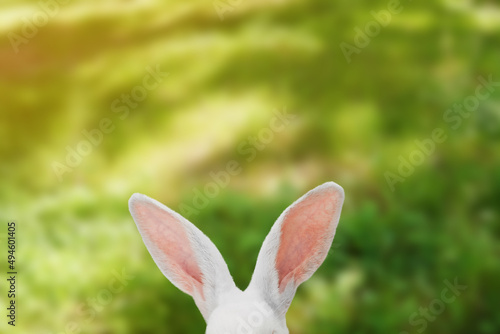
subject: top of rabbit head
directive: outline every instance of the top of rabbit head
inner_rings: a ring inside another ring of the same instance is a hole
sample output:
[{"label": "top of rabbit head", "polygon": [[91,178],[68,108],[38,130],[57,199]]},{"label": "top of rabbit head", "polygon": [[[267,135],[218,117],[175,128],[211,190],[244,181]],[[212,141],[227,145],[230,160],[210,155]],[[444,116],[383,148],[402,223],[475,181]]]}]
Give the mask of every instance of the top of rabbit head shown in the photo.
[{"label": "top of rabbit head", "polygon": [[164,275],[179,289],[192,296],[207,323],[206,334],[237,334],[241,333],[264,334],[281,334],[288,333],[285,316],[298,286],[311,277],[325,259],[332,243],[338,223],[344,198],[344,190],[334,182],[328,182],[308,192],[285,210],[275,223],[266,238],[259,253],[255,270],[249,285],[244,291],[237,288],[222,256],[216,247],[205,234],[183,217],[162,204],[142,194],[134,194],[129,200],[129,208],[145,244],[155,262]]}]

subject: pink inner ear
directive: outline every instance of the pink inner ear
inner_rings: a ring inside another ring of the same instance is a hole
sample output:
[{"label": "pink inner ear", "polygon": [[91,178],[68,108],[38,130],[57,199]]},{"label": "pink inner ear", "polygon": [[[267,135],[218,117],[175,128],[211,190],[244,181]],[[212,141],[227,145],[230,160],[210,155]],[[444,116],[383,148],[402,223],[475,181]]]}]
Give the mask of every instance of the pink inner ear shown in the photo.
[{"label": "pink inner ear", "polygon": [[170,213],[162,209],[151,203],[143,203],[135,206],[135,212],[138,216],[142,230],[150,240],[152,244],[160,254],[155,255],[167,260],[166,266],[168,266],[167,270],[171,272],[174,276],[175,283],[184,291],[193,296],[193,288],[197,287],[203,299],[203,292],[202,273],[198,264],[188,236],[184,227],[180,221]]},{"label": "pink inner ear", "polygon": [[320,193],[310,195],[290,209],[284,218],[281,230],[280,244],[276,259],[276,267],[278,272],[280,293],[284,290],[290,280],[294,279],[296,286],[306,280],[321,264],[326,256],[330,246],[332,230],[333,229],[332,222],[338,197],[334,189],[326,189]]}]

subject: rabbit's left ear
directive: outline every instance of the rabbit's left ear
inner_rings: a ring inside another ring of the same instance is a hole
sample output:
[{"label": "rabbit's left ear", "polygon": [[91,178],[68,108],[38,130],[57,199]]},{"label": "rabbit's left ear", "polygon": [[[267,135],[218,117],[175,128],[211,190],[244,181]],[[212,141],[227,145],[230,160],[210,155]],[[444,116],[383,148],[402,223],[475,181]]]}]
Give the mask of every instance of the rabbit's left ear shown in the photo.
[{"label": "rabbit's left ear", "polygon": [[263,297],[277,314],[285,314],[295,294],[297,287],[303,282],[310,278],[323,262],[326,257],[331,246],[339,219],[344,198],[344,190],[334,182],[328,182],[310,191],[285,210],[275,223],[265,240],[259,254],[254,274],[248,288]]},{"label": "rabbit's left ear", "polygon": [[236,288],[227,266],[222,256],[210,239],[191,223],[183,217],[162,204],[142,194],[134,194],[129,200],[129,208],[145,244],[153,259],[163,274],[180,290],[192,296],[206,321],[217,306],[220,297]]}]

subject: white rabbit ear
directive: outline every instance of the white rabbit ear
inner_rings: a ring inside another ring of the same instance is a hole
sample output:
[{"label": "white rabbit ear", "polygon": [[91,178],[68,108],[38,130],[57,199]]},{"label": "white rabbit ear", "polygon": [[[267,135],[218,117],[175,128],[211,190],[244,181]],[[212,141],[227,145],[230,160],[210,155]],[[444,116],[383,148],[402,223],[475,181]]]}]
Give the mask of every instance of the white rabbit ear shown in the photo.
[{"label": "white rabbit ear", "polygon": [[339,219],[344,198],[344,190],[334,182],[328,182],[310,191],[299,199],[284,211],[274,225],[265,240],[258,257],[255,271],[248,289],[252,290],[261,295],[275,311],[278,315],[286,313],[298,286],[303,282],[310,278],[323,262],[327,255],[331,246]]},{"label": "white rabbit ear", "polygon": [[220,297],[236,288],[227,266],[222,256],[210,239],[191,223],[183,217],[160,203],[142,194],[134,194],[129,201],[129,209],[147,248],[155,262],[163,274],[178,288],[193,297],[206,321],[217,305]]}]

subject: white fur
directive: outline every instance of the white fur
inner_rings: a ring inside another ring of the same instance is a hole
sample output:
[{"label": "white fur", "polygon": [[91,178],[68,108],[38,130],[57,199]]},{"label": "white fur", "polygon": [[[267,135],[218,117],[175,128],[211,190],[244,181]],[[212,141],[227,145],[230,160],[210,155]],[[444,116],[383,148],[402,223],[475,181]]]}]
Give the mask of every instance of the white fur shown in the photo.
[{"label": "white fur", "polygon": [[[151,204],[173,216],[176,221],[181,223],[189,239],[190,247],[194,253],[203,277],[203,297],[193,289],[192,296],[207,323],[206,334],[237,334],[241,333],[264,334],[287,334],[285,315],[299,284],[310,277],[324,260],[333,240],[344,198],[343,188],[332,182],[328,182],[310,191],[295,202],[283,212],[271,229],[262,246],[251,282],[246,290],[242,291],[236,287],[222,256],[210,239],[191,223],[177,213],[160,203],[144,195],[134,193],[129,202],[130,210],[146,245],[155,262],[165,276],[176,286],[185,292],[181,287],[183,282],[178,274],[167,263],[167,257],[148,236],[144,228],[152,223],[136,212],[138,207],[143,209],[142,205]],[[321,237],[323,247],[309,258],[306,269],[299,282],[291,279],[281,293],[278,287],[278,273],[276,267],[276,259],[280,246],[282,226],[290,210],[305,199],[312,200],[327,192],[334,193],[332,201],[335,210],[332,217],[327,217],[329,224]]]}]

